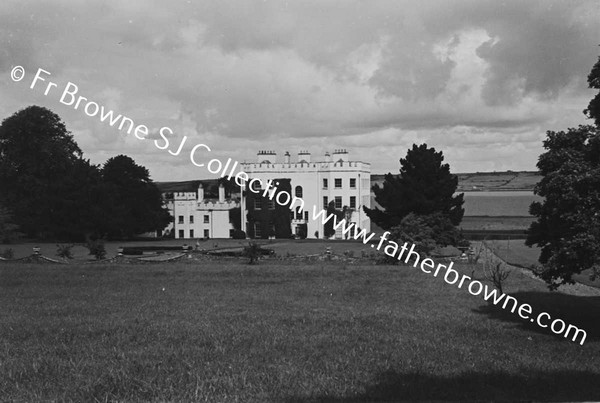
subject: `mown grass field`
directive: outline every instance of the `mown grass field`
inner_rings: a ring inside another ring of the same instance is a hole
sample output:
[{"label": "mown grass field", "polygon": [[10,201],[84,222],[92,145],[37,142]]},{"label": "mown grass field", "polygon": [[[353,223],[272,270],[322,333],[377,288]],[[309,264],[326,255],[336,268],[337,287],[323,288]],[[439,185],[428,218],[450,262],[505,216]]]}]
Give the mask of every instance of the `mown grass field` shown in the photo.
[{"label": "mown grass field", "polygon": [[[488,245],[493,248],[498,256],[507,262],[507,263],[524,267],[538,266],[539,264],[538,259],[540,254],[541,248],[535,246],[531,247],[526,246],[523,240],[499,240],[497,241],[487,241]],[[590,286],[600,288],[600,279],[595,279],[593,280],[590,278],[591,270],[586,270],[579,274],[574,275],[573,278],[576,282]]]},{"label": "mown grass field", "polygon": [[[517,273],[510,276],[505,291],[533,306],[535,312],[545,311],[587,330],[588,338],[583,346],[550,333],[486,303],[483,299],[409,267],[347,264],[342,262],[314,263],[263,261],[259,266],[249,266],[240,261],[191,262],[148,265],[46,265],[0,264],[0,394],[2,400],[143,401],[265,401],[464,400],[596,400],[600,399],[600,331],[598,298],[578,297],[548,292],[543,284]],[[459,268],[470,275],[472,267]]]}]

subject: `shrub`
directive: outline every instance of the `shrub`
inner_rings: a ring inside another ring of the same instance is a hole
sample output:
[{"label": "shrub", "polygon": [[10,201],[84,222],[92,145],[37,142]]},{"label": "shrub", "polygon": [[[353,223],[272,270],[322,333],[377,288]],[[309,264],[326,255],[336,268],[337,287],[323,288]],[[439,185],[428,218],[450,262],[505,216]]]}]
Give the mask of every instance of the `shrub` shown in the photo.
[{"label": "shrub", "polygon": [[461,247],[465,248],[469,248],[471,245],[470,241],[468,239],[464,238],[464,236],[461,230],[460,234],[461,238],[459,240],[457,244],[457,247],[461,248]]},{"label": "shrub", "polygon": [[104,259],[106,256],[105,242],[101,239],[97,239],[95,240],[90,240],[86,245],[89,251],[89,254],[92,255],[98,260]]},{"label": "shrub", "polygon": [[12,222],[12,216],[10,212],[4,207],[0,206],[0,242],[7,244],[17,238],[21,235],[18,231],[19,226]]},{"label": "shrub", "polygon": [[298,231],[298,235],[300,239],[306,239],[307,237],[307,224],[305,223],[298,225],[299,229]]},{"label": "shrub", "polygon": [[6,248],[1,254],[0,252],[0,257],[2,257],[6,259],[13,259],[14,257],[14,250],[11,248]]},{"label": "shrub", "polygon": [[484,253],[483,260],[483,272],[485,279],[489,281],[497,288],[500,293],[503,293],[503,286],[510,274],[510,272],[505,266],[503,262],[497,262],[497,248],[495,244],[489,245],[484,240],[482,247]]},{"label": "shrub", "polygon": [[246,239],[246,234],[244,231],[237,229],[235,229],[232,234],[232,238],[235,239]]},{"label": "shrub", "polygon": [[73,259],[72,249],[74,245],[72,244],[67,244],[63,245],[59,244],[57,246],[57,251],[56,253],[59,257],[67,259]]},{"label": "shrub", "polygon": [[[436,234],[434,229],[425,216],[420,216],[411,213],[405,217],[399,225],[390,229],[391,234],[390,238],[394,240],[404,241],[415,245],[415,251],[422,255],[428,256],[436,247]],[[397,258],[391,257],[391,259],[387,259],[391,263]]]},{"label": "shrub", "polygon": [[497,288],[500,293],[503,293],[503,285],[505,281],[510,275],[510,271],[502,268],[503,263],[498,263],[489,267],[488,271],[484,272],[485,277]]},{"label": "shrub", "polygon": [[260,245],[255,242],[250,242],[248,246],[244,248],[244,255],[248,257],[249,259],[249,264],[257,264],[258,262],[259,257],[261,253],[261,249]]}]

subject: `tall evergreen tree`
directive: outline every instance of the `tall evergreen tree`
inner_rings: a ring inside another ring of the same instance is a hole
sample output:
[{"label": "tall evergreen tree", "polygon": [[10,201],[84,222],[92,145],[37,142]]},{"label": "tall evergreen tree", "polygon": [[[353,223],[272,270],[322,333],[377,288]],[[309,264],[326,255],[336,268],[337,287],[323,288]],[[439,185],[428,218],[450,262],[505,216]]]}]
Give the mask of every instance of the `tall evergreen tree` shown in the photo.
[{"label": "tall evergreen tree", "polygon": [[363,208],[374,223],[386,230],[399,225],[406,216],[411,213],[418,215],[440,214],[456,226],[461,222],[464,212],[463,206],[464,201],[463,194],[455,195],[458,184],[458,176],[450,174],[450,168],[448,164],[442,164],[444,159],[442,151],[438,152],[433,148],[428,148],[425,143],[419,146],[415,144],[407,153],[406,157],[400,160],[401,165],[400,174],[395,176],[388,172],[385,178],[382,188],[377,185],[373,187],[376,202],[384,208],[384,210],[377,208]]}]

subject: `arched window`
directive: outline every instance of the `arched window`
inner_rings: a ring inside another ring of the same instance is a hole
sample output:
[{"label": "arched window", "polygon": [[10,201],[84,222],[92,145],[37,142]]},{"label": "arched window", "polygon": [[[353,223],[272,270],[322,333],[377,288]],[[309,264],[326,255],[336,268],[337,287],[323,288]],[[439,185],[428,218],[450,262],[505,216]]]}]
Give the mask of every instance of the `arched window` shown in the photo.
[{"label": "arched window", "polygon": [[295,196],[301,198],[303,197],[303,190],[301,186],[296,186],[295,189]]}]

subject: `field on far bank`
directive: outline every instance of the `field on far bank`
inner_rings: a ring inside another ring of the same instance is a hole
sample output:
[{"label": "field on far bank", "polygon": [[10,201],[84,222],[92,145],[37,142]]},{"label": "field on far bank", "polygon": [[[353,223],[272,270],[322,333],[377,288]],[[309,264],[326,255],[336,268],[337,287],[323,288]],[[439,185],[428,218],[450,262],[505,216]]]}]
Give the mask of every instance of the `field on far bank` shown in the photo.
[{"label": "field on far bank", "polygon": [[[504,290],[532,307],[585,329],[589,335],[583,347],[488,304],[483,299],[409,267],[356,265],[265,261],[255,267],[232,261],[188,262],[140,265],[48,265],[0,264],[0,395],[7,400],[31,401],[50,400],[98,401],[255,401],[474,400],[597,400],[600,395],[600,328],[600,300],[596,297],[580,297],[548,292],[543,284],[515,271],[509,278]],[[455,265],[458,270],[471,276],[472,267]]]},{"label": "field on far bank", "polygon": [[458,191],[468,191],[472,190],[477,191],[485,190],[500,191],[523,190],[532,190],[535,186],[542,178],[537,172],[527,171],[522,172],[504,171],[499,172],[489,172],[463,173],[457,174],[459,180]]},{"label": "field on far bank", "polygon": [[[515,172],[513,171],[501,171],[497,172],[457,173],[458,179],[458,192],[469,191],[506,191],[525,190],[532,191],[536,185],[542,178],[538,172],[528,171]],[[384,180],[385,174],[371,174],[371,185],[377,185],[381,186]]]},{"label": "field on far bank", "polygon": [[464,216],[460,224],[460,227],[465,230],[479,230],[483,231],[492,230],[528,230],[535,217],[495,216]]}]

